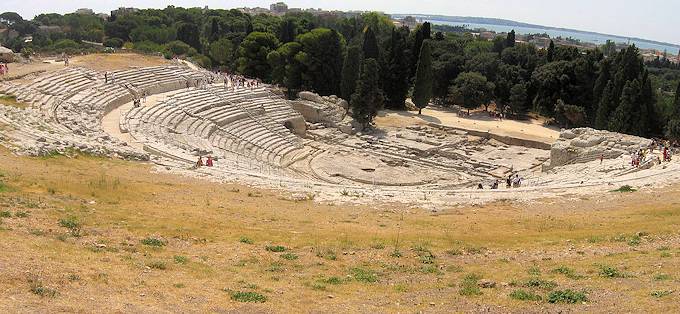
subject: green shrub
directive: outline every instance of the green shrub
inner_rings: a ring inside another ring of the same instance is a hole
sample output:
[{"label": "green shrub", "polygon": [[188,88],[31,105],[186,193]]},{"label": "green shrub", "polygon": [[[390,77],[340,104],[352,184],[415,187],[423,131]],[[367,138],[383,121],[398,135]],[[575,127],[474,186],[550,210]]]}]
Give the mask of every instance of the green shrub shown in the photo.
[{"label": "green shrub", "polygon": [[118,38],[108,38],[108,39],[104,41],[103,45],[106,47],[117,48],[121,48],[123,45],[123,40],[122,40]]},{"label": "green shrub", "polygon": [[298,256],[296,254],[292,253],[288,252],[290,253],[285,253],[279,256],[282,258],[288,260],[294,260],[298,259]]},{"label": "green shrub", "polygon": [[655,281],[662,281],[671,279],[671,276],[667,274],[657,274],[659,275],[655,275],[654,278]]},{"label": "green shrub", "polygon": [[152,269],[154,269],[165,270],[167,267],[166,263],[162,261],[153,261],[149,263],[148,262],[147,266]]},{"label": "green shrub", "polygon": [[72,235],[75,236],[79,236],[82,226],[82,224],[77,217],[73,216],[68,216],[70,217],[64,218],[59,220],[59,225],[62,227],[69,229]]},{"label": "green shrub", "polygon": [[254,241],[251,239],[247,237],[243,236],[242,235],[239,239],[240,244],[241,243],[248,244],[254,244]]},{"label": "green shrub", "polygon": [[266,251],[275,252],[283,252],[287,250],[286,247],[278,245],[269,245],[265,246]]},{"label": "green shrub", "polygon": [[481,276],[474,274],[467,274],[463,279],[459,293],[462,296],[477,296],[482,294],[482,293],[478,285],[479,278],[481,280]]},{"label": "green shrub", "polygon": [[673,291],[665,290],[662,290],[658,291],[653,291],[649,294],[652,296],[657,298],[661,298],[669,295],[673,293]]},{"label": "green shrub", "polygon": [[141,240],[140,242],[145,245],[155,247],[161,247],[166,245],[166,244],[163,240],[153,237],[148,237],[146,238]]},{"label": "green shrub", "polygon": [[599,271],[600,276],[607,278],[623,278],[626,276],[617,269],[609,266],[603,265],[601,266],[600,267],[600,273]]},{"label": "green shrub", "polygon": [[37,280],[29,280],[30,291],[34,294],[35,294],[42,297],[55,297],[58,293],[55,289],[44,287],[41,281]]},{"label": "green shrub", "polygon": [[242,302],[244,302],[263,303],[267,301],[267,297],[259,293],[255,292],[247,292],[237,291],[231,293],[231,299],[235,301]]},{"label": "green shrub", "polygon": [[186,256],[176,255],[175,254],[174,259],[175,263],[180,264],[187,264],[189,260]]},{"label": "green shrub", "polygon": [[341,278],[337,277],[331,277],[323,279],[320,280],[322,283],[334,285],[339,285],[343,283],[344,282]]},{"label": "green shrub", "polygon": [[21,218],[25,218],[29,216],[29,213],[25,211],[19,211],[15,212],[15,217]]},{"label": "green shrub", "polygon": [[10,211],[0,211],[0,218],[10,218],[12,215]]},{"label": "green shrub", "polygon": [[573,279],[579,279],[583,278],[583,276],[576,273],[577,272],[573,269],[565,266],[561,266],[553,270],[553,273],[556,273],[561,274],[568,278]]},{"label": "green shrub", "polygon": [[619,188],[610,192],[614,192],[627,193],[638,191],[637,190],[629,185],[624,185]]},{"label": "green shrub", "polygon": [[548,302],[553,303],[568,303],[572,304],[576,303],[587,302],[587,297],[585,293],[581,292],[574,291],[569,289],[565,290],[561,290],[555,291],[550,293],[548,297]]},{"label": "green shrub", "polygon": [[537,288],[545,290],[551,290],[558,286],[556,282],[545,280],[538,278],[532,278],[525,281],[522,285],[522,286],[530,288]]},{"label": "green shrub", "polygon": [[373,272],[372,271],[361,268],[353,268],[350,270],[351,274],[356,281],[364,283],[374,283],[378,281],[378,275]]},{"label": "green shrub", "polygon": [[542,297],[539,295],[526,290],[518,289],[520,290],[515,290],[508,295],[513,299],[525,301],[541,301]]}]

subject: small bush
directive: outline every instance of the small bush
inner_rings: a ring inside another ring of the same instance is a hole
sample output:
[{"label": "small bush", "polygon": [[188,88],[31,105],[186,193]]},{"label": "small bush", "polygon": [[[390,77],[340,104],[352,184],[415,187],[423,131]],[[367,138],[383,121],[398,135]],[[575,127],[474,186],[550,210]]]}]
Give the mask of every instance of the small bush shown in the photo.
[{"label": "small bush", "polygon": [[657,274],[659,275],[655,275],[654,278],[655,281],[662,281],[671,279],[671,276],[667,274]]},{"label": "small bush", "polygon": [[649,294],[652,296],[657,298],[661,298],[669,295],[672,294],[672,291],[665,290],[662,290],[658,291],[653,291]]},{"label": "small bush", "polygon": [[385,245],[384,244],[380,242],[376,242],[376,243],[371,244],[371,248],[374,249],[378,249],[380,250],[385,248]]},{"label": "small bush", "polygon": [[586,293],[574,291],[569,289],[565,290],[561,290],[555,291],[550,293],[548,297],[548,302],[553,303],[568,303],[572,304],[576,303],[587,302],[587,298],[585,294]]},{"label": "small bush", "polygon": [[615,190],[610,191],[612,192],[627,193],[629,193],[633,192],[638,191],[637,190],[629,185],[624,185],[619,188]]},{"label": "small bush", "polygon": [[481,276],[474,274],[467,274],[463,279],[459,293],[462,296],[477,296],[482,294],[482,293],[478,285],[479,278],[481,280]]},{"label": "small bush", "polygon": [[31,292],[42,297],[55,297],[58,293],[55,289],[44,287],[41,281],[36,279],[29,279],[29,283],[30,289]]},{"label": "small bush", "polygon": [[337,256],[335,252],[332,250],[326,250],[325,252],[321,251],[316,252],[316,256],[322,258],[333,261],[337,260]]},{"label": "small bush", "polygon": [[59,225],[62,227],[69,229],[72,235],[75,236],[79,236],[82,226],[82,224],[77,217],[73,216],[69,216],[71,217],[64,218],[59,220]]},{"label": "small bush", "polygon": [[153,237],[148,237],[146,238],[141,240],[140,242],[145,245],[155,247],[161,247],[166,245],[166,244],[163,240]]},{"label": "small bush", "polygon": [[153,261],[149,263],[148,262],[147,266],[152,269],[164,270],[167,269],[167,266],[165,262],[161,261]]},{"label": "small bush", "polygon": [[553,270],[553,273],[556,273],[561,274],[570,279],[580,279],[584,277],[578,274],[577,274],[575,270],[571,268],[565,266],[561,266]]},{"label": "small bush", "polygon": [[27,218],[29,215],[29,213],[25,211],[19,211],[15,212],[15,217],[20,218]]},{"label": "small bush", "polygon": [[239,239],[240,244],[241,243],[248,244],[254,244],[254,241],[251,239],[247,237],[243,236],[242,235]]},{"label": "small bush", "polygon": [[337,277],[330,277],[328,278],[322,279],[321,282],[326,284],[337,285],[344,283],[344,282],[341,278]]},{"label": "small bush", "polygon": [[259,303],[263,303],[267,301],[267,297],[259,293],[255,292],[247,292],[237,291],[231,293],[231,299],[238,302],[246,302]]},{"label": "small bush", "polygon": [[513,299],[525,301],[541,301],[542,297],[539,295],[526,290],[518,289],[520,290],[515,290],[508,295]]},{"label": "small bush", "polygon": [[528,288],[537,288],[545,290],[551,290],[558,286],[556,282],[545,280],[538,278],[531,278],[526,281],[521,285]]},{"label": "small bush", "polygon": [[189,260],[186,256],[176,255],[174,257],[174,262],[178,264],[187,264]]},{"label": "small bush", "polygon": [[273,252],[283,252],[287,250],[286,247],[278,245],[269,245],[265,246],[266,251]]},{"label": "small bush", "polygon": [[528,274],[534,276],[539,276],[541,273],[540,269],[538,267],[534,266],[531,266],[527,271]]},{"label": "small bush", "polygon": [[369,270],[368,270],[361,268],[352,268],[350,271],[355,280],[359,282],[366,283],[374,283],[378,281],[378,279],[377,274]]},{"label": "small bush", "polygon": [[278,262],[273,262],[275,263],[271,263],[269,267],[266,270],[266,271],[271,272],[281,272],[285,269],[283,269],[283,264]]},{"label": "small bush", "polygon": [[279,256],[282,258],[288,260],[294,260],[298,259],[298,256],[296,254],[292,253],[285,253]]},{"label": "small bush", "polygon": [[603,265],[601,266],[600,267],[600,273],[599,271],[600,276],[607,278],[624,278],[625,276],[624,274],[617,269],[609,266]]},{"label": "small bush", "polygon": [[12,215],[10,211],[0,211],[0,218],[11,218]]}]

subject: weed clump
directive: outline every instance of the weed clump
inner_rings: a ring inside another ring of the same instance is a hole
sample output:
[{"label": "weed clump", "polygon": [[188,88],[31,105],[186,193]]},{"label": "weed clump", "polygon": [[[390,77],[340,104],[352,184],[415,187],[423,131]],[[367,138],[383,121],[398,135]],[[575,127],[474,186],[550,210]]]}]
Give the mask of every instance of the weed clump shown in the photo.
[{"label": "weed clump", "polygon": [[165,241],[162,240],[154,237],[148,237],[146,238],[141,240],[140,242],[145,245],[155,247],[161,247],[166,245]]},{"label": "weed clump", "polygon": [[231,293],[231,299],[238,302],[251,303],[263,303],[267,301],[267,297],[266,296],[256,292],[248,292],[236,291]]},{"label": "weed clump", "polygon": [[82,224],[78,218],[74,216],[68,216],[70,217],[60,219],[58,224],[62,227],[69,229],[70,233],[74,236],[77,237],[81,235],[82,228]]},{"label": "weed clump", "polygon": [[561,290],[555,291],[549,294],[548,299],[548,303],[566,303],[573,304],[578,303],[587,302],[587,297],[585,293],[571,290],[567,289],[565,290]]},{"label": "weed clump", "polygon": [[278,253],[279,252],[283,252],[287,250],[286,247],[278,245],[269,245],[265,246],[265,248],[266,251]]},{"label": "weed clump", "polygon": [[515,290],[508,295],[513,299],[525,301],[541,301],[542,297],[539,295],[532,292],[520,289],[519,290]]},{"label": "weed clump", "polygon": [[474,274],[467,274],[463,279],[459,293],[462,296],[477,296],[482,294],[477,282],[481,279],[481,276]]},{"label": "weed clump", "polygon": [[241,243],[248,244],[254,244],[254,241],[252,239],[245,236],[241,236],[239,239],[240,244]]},{"label": "weed clump", "polygon": [[51,297],[53,298],[57,296],[58,292],[54,289],[46,287],[43,284],[39,279],[29,279],[29,282],[30,290],[32,293],[42,297]]},{"label": "weed clump", "polygon": [[152,269],[164,270],[167,269],[167,266],[165,262],[161,261],[153,261],[149,263],[148,262],[147,266]]},{"label": "weed clump", "polygon": [[352,276],[356,281],[364,283],[374,283],[378,281],[378,275],[373,272],[369,270],[361,268],[352,268],[350,271]]},{"label": "weed clump", "polygon": [[292,253],[288,252],[290,253],[285,253],[279,256],[282,258],[288,260],[294,260],[298,259],[298,256],[296,254]]},{"label": "weed clump", "polygon": [[626,276],[616,268],[604,265],[602,265],[599,272],[600,276],[607,278],[625,278]]},{"label": "weed clump", "polygon": [[613,190],[610,192],[626,193],[636,192],[638,190],[629,185],[624,185],[619,188],[615,190]]},{"label": "weed clump", "polygon": [[187,264],[189,260],[186,256],[176,255],[174,257],[174,262],[178,264]]}]

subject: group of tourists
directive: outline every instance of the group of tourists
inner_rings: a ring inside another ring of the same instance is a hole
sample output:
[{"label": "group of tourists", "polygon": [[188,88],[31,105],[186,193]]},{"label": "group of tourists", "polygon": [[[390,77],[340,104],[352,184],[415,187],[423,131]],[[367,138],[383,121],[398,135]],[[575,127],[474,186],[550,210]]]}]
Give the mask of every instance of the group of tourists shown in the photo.
[{"label": "group of tourists", "polygon": [[[523,179],[524,178],[520,177],[518,173],[513,173],[515,174],[510,174],[506,179],[506,188],[517,188],[521,187],[521,186]],[[500,183],[503,182],[499,180],[495,180],[490,187],[490,189],[495,190],[499,189]],[[477,187],[477,189],[484,189],[484,185],[480,182]]]},{"label": "group of tourists", "polygon": [[233,74],[225,73],[223,78],[224,80],[224,86],[226,90],[229,86],[233,90],[236,88],[247,88],[252,89],[261,86],[262,83],[260,79],[249,79],[243,76]]},{"label": "group of tourists", "polygon": [[0,75],[4,75],[9,73],[8,63],[0,63]]},{"label": "group of tourists", "polygon": [[203,158],[202,156],[199,156],[198,160],[196,164],[196,168],[199,168],[204,166],[209,167],[213,167],[213,159],[211,156],[207,156],[207,157],[204,163]]}]

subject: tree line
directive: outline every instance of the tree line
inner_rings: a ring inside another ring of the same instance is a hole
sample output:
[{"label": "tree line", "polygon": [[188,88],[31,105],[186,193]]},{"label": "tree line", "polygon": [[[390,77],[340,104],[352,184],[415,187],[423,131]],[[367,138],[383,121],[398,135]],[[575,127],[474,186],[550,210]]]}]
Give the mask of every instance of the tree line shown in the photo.
[{"label": "tree line", "polygon": [[[552,42],[545,50],[516,40],[514,31],[490,41],[476,38],[469,33],[438,27],[433,31],[429,22],[412,29],[395,27],[387,16],[376,13],[368,13],[354,16],[332,15],[315,16],[308,13],[288,14],[284,16],[250,15],[233,10],[168,7],[163,9],[145,9],[102,20],[90,15],[70,14],[41,14],[31,21],[25,21],[18,15],[2,13],[0,22],[11,28],[16,26],[25,34],[33,34],[33,42],[13,41],[5,44],[16,51],[26,48],[42,51],[76,50],[85,46],[83,40],[104,42],[105,46],[162,54],[166,57],[185,56],[208,68],[219,68],[280,85],[293,98],[300,90],[311,90],[323,95],[337,95],[349,101],[355,119],[368,126],[380,109],[405,110],[407,98],[420,110],[431,103],[447,106],[458,106],[464,109],[493,108],[509,117],[523,118],[528,112],[536,112],[565,127],[588,126],[642,136],[677,135],[678,105],[677,92],[667,90],[678,83],[677,76],[650,71],[634,45],[619,51],[610,43],[601,49],[583,51],[573,47],[557,46]],[[61,32],[42,32],[39,26],[60,26]]]}]

